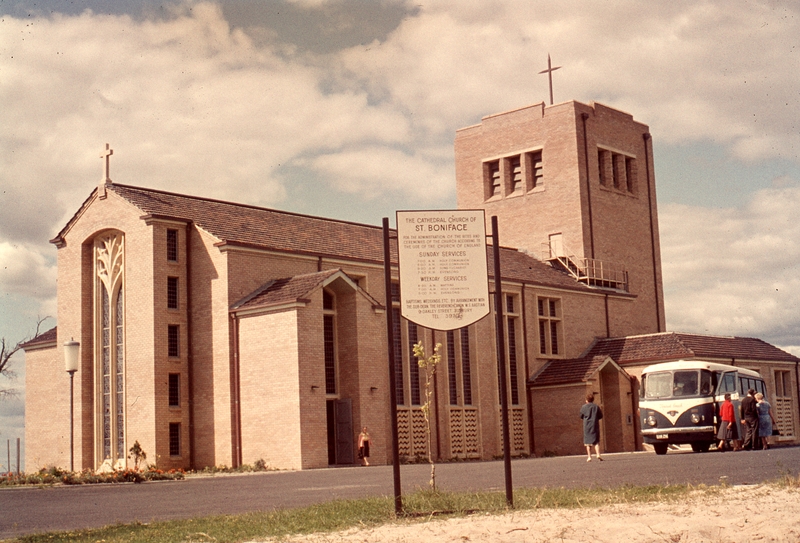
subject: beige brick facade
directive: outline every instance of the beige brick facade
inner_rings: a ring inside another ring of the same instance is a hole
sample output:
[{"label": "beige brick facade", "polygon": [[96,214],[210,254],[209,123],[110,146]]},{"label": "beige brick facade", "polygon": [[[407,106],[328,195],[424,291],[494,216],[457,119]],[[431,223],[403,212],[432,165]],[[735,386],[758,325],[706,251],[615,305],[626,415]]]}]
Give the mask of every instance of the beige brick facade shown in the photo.
[{"label": "beige brick facade", "polygon": [[[73,338],[81,343],[81,366],[75,377],[75,469],[130,466],[126,453],[136,440],[161,469],[264,463],[283,469],[306,469],[353,462],[358,431],[366,425],[372,437],[371,464],[388,464],[392,458],[387,312],[395,310],[385,293],[382,232],[379,228],[110,183],[92,194],[53,241],[58,248],[58,325],[56,341],[26,347],[26,466],[69,465],[69,381],[63,370],[63,342]],[[641,446],[635,415],[637,366],[602,357],[588,374],[576,374],[557,386],[534,386],[541,372],[574,367],[599,339],[663,332],[664,314],[651,143],[647,127],[627,114],[601,105],[570,102],[549,107],[541,104],[491,116],[455,135],[458,206],[498,216],[501,245],[500,250],[510,412],[510,442],[513,455],[581,453],[579,409],[587,391],[593,391],[605,413],[602,444],[605,451],[634,450]],[[417,330],[428,351],[441,342],[443,358],[436,374],[431,443],[435,458],[495,458],[503,452],[494,312],[464,331]],[[400,321],[396,326],[399,451],[410,458],[428,451],[421,409],[423,376],[414,377],[416,362],[410,355],[414,325]],[[573,258],[622,265],[627,272],[624,282],[573,277],[550,258],[556,246]],[[756,360],[773,390],[787,390],[786,406],[797,407],[796,361],[769,365]],[[102,284],[109,272],[99,242],[113,239],[119,258],[108,323],[103,320]],[[398,281],[395,252],[391,274]]]}]

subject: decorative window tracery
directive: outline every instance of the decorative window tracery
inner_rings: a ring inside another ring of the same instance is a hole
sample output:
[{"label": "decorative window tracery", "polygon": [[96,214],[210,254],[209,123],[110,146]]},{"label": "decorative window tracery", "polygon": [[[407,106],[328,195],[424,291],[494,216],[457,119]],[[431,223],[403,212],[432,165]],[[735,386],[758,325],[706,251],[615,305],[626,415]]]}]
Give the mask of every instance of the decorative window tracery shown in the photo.
[{"label": "decorative window tracery", "polygon": [[97,434],[96,465],[107,465],[112,468],[125,467],[125,366],[123,273],[124,267],[124,236],[120,233],[103,234],[96,239],[94,245],[96,282],[95,311],[97,324],[95,365],[97,378],[98,402],[96,408]]}]

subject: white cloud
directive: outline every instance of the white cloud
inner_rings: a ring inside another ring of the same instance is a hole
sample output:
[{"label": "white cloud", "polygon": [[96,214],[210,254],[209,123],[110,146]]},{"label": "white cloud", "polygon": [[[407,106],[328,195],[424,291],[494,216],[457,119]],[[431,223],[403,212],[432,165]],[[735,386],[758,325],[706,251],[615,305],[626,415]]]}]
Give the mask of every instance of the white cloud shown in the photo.
[{"label": "white cloud", "polygon": [[748,203],[740,208],[713,209],[681,205],[666,205],[659,209],[666,311],[669,328],[678,331],[760,337],[780,344],[795,341],[800,324],[800,272],[800,225],[795,218],[800,204],[800,186],[763,189],[756,193]]},{"label": "white cloud", "polygon": [[[216,6],[207,3],[185,4],[172,20],[138,22],[128,17],[95,15],[88,11],[80,16],[26,21],[5,17],[0,37],[2,81],[0,85],[0,100],[4,105],[0,118],[0,180],[20,209],[38,212],[27,217],[25,234],[15,228],[22,220],[3,220],[0,235],[15,240],[33,231],[39,236],[68,218],[100,178],[99,150],[106,141],[115,149],[110,176],[115,181],[268,205],[281,201],[286,195],[276,170],[310,149],[334,150],[355,142],[396,144],[409,141],[408,124],[401,112],[369,103],[365,93],[323,91],[326,69],[311,58],[286,58],[275,48],[254,45],[243,31],[231,29]],[[49,198],[40,198],[46,186]]]},{"label": "white cloud", "polygon": [[37,251],[27,246],[11,244],[7,242],[0,242],[0,290],[14,292],[40,300],[48,300],[54,298],[55,293],[57,269],[54,262],[44,257]]},{"label": "white cloud", "polygon": [[795,72],[800,41],[800,11],[797,6],[760,2],[701,2],[643,3],[635,0],[589,3],[574,0],[549,4],[520,0],[499,2],[441,2],[423,5],[420,16],[407,19],[385,42],[354,48],[343,55],[343,63],[378,93],[389,88],[393,100],[415,114],[415,120],[433,131],[449,131],[465,122],[473,122],[483,115],[548,99],[547,77],[537,73],[545,67],[546,53],[552,52],[554,65],[563,67],[554,73],[555,101],[568,99],[595,100],[629,111],[649,123],[662,142],[711,139],[728,145],[742,159],[781,157],[797,160],[800,137],[795,121],[800,115]]},{"label": "white cloud", "polygon": [[345,193],[365,195],[372,198],[384,193],[404,193],[410,195],[419,205],[435,205],[454,193],[452,166],[448,161],[442,161],[438,164],[425,156],[413,156],[400,151],[384,148],[361,147],[353,150],[346,150],[316,157],[306,163],[312,169],[325,175],[337,189]]}]

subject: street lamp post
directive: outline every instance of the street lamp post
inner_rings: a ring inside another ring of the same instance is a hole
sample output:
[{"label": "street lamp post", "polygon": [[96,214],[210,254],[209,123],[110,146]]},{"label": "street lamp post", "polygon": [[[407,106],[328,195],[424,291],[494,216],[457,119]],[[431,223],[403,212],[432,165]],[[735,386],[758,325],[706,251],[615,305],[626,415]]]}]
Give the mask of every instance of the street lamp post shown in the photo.
[{"label": "street lamp post", "polygon": [[65,368],[70,377],[70,470],[74,472],[74,428],[73,424],[74,402],[74,375],[79,367],[80,343],[73,340],[64,343],[64,352]]}]

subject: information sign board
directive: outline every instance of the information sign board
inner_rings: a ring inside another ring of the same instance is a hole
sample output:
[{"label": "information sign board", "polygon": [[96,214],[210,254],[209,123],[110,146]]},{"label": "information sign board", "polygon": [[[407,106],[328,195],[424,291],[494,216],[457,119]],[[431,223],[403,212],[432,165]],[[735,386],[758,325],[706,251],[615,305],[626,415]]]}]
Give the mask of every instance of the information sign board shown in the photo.
[{"label": "information sign board", "polygon": [[437,330],[454,330],[478,321],[490,312],[485,225],[483,210],[455,210],[451,211],[397,211],[397,223],[401,310],[402,316],[418,325]]}]

